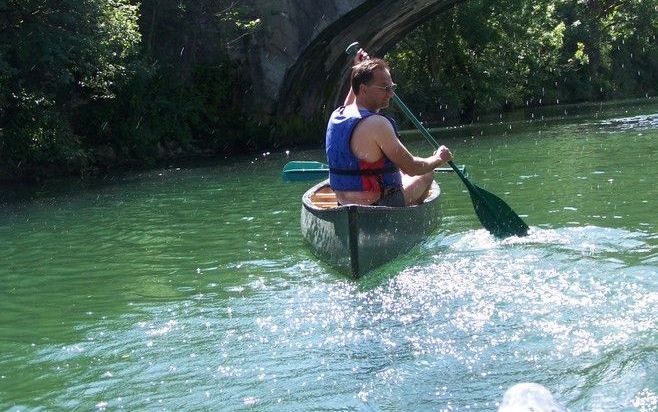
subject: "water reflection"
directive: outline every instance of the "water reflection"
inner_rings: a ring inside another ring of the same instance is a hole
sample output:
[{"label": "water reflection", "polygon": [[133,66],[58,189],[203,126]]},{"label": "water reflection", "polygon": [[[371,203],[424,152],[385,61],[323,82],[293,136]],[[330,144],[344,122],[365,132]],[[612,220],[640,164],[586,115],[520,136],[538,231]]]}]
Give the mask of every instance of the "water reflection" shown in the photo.
[{"label": "water reflection", "polygon": [[658,128],[658,114],[652,114],[648,115],[643,115],[617,118],[600,121],[599,124],[603,126],[604,131],[614,132],[622,130],[653,130]]},{"label": "water reflection", "polygon": [[[613,249],[618,255],[647,245],[644,236],[593,227],[553,231],[537,230],[527,238],[497,241],[481,229],[463,236],[436,236],[416,252],[413,263],[393,277],[379,277],[379,284],[361,288],[359,283],[334,277],[312,261],[251,261],[234,270],[245,270],[240,286],[223,285],[221,268],[203,271],[208,283],[178,302],[162,305],[135,303],[129,317],[97,322],[81,341],[64,347],[52,346],[40,351],[37,358],[61,368],[64,375],[77,374],[94,385],[85,387],[85,398],[96,396],[110,408],[124,407],[151,408],[160,405],[222,405],[230,409],[251,406],[282,408],[359,408],[367,404],[385,409],[422,409],[432,405],[456,409],[493,410],[506,387],[531,377],[551,386],[561,400],[578,399],[570,404],[576,409],[611,408],[624,398],[627,403],[656,393],[644,378],[656,375],[655,324],[658,302],[654,276],[641,268],[627,266],[615,259],[598,259],[596,253],[607,254],[620,234],[630,240]],[[610,396],[604,387],[612,382],[623,383],[628,392]],[[73,386],[62,397],[62,405],[77,406],[70,401],[81,387]],[[128,387],[137,386],[148,392],[137,394]],[[87,369],[87,365],[100,364],[102,369]]]},{"label": "water reflection", "polygon": [[[655,213],[656,188],[649,179],[656,173],[652,141],[655,126],[654,115],[557,127],[455,143],[457,156],[467,165],[474,181],[506,199],[532,227],[528,237],[497,240],[481,228],[461,183],[451,175],[439,175],[445,196],[443,228],[411,252],[357,282],[333,271],[312,256],[299,235],[299,198],[308,185],[282,183],[279,178],[284,159],[250,160],[243,167],[232,165],[142,175],[119,184],[13,203],[1,212],[0,289],[0,408],[51,409],[392,410],[495,410],[506,388],[523,380],[545,384],[571,410],[654,409],[658,398],[658,333],[658,258]],[[301,154],[321,157],[320,150]]]}]

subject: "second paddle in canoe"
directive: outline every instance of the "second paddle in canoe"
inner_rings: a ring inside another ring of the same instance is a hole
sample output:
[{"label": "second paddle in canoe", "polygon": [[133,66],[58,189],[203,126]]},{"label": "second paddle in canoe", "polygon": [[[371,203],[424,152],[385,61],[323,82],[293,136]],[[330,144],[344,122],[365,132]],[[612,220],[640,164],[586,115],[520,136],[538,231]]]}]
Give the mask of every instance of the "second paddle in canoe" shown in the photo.
[{"label": "second paddle in canoe", "polygon": [[[316,161],[290,161],[283,167],[282,177],[284,181],[305,181],[326,179],[328,176],[329,168],[326,164]],[[435,172],[444,173],[453,172],[452,167],[441,167],[434,169]],[[457,168],[464,174],[466,174],[466,170],[464,165],[458,165]]]}]

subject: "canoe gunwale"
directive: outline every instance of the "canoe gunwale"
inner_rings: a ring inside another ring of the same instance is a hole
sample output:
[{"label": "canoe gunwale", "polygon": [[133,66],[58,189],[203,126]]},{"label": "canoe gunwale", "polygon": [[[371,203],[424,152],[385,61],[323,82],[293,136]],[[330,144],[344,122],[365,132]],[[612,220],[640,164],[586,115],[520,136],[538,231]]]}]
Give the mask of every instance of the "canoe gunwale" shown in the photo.
[{"label": "canoe gunwale", "polygon": [[407,210],[420,207],[426,204],[431,203],[439,198],[440,194],[440,188],[436,182],[433,183],[430,195],[421,204],[400,207],[392,206],[371,205],[353,204],[338,205],[338,206],[329,208],[319,207],[315,205],[311,199],[311,196],[316,192],[324,187],[329,187],[329,180],[327,179],[318,183],[305,192],[302,198],[302,203],[304,207],[310,211],[325,211],[332,212],[352,208],[356,208],[364,211],[373,210],[389,210],[393,211],[398,210]]}]

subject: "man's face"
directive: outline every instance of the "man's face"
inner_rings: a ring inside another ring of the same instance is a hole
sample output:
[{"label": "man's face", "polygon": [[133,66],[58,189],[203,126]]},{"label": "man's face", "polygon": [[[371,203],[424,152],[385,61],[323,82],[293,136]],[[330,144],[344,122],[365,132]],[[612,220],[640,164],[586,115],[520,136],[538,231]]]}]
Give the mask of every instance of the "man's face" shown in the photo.
[{"label": "man's face", "polygon": [[373,78],[369,85],[365,85],[366,102],[371,109],[372,110],[378,111],[389,106],[389,103],[394,93],[391,88],[395,86],[394,85],[389,71],[384,69],[380,69],[373,72]]}]

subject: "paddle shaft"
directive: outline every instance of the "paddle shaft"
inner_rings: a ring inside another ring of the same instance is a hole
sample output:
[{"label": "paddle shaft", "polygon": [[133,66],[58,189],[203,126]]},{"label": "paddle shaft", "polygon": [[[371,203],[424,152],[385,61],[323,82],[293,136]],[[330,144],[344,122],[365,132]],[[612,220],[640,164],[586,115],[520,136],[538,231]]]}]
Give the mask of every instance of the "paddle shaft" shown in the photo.
[{"label": "paddle shaft", "polygon": [[[399,97],[398,95],[394,93],[393,98],[394,103],[400,108],[407,117],[416,127],[426,139],[435,149],[439,149],[439,145],[430,133],[415,116]],[[463,174],[455,164],[454,164],[452,160],[447,163],[467,186],[471,190],[476,190],[472,184]]]}]

